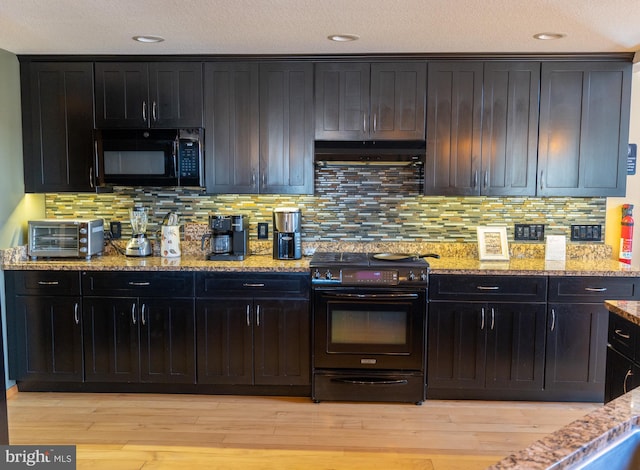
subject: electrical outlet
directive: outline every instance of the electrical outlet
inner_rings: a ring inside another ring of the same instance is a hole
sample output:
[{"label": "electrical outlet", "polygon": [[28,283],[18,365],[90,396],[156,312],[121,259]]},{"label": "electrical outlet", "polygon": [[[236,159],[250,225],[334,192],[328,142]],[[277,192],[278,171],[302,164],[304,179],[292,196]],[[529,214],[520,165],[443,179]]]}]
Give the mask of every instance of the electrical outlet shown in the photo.
[{"label": "electrical outlet", "polygon": [[544,224],[515,224],[514,233],[514,240],[539,241],[544,240]]},{"label": "electrical outlet", "polygon": [[570,239],[573,241],[601,241],[602,237],[602,225],[571,225],[571,235]]},{"label": "electrical outlet", "polygon": [[122,231],[121,222],[117,221],[112,221],[111,220],[110,225],[111,238],[115,239],[119,239],[122,235]]},{"label": "electrical outlet", "polygon": [[264,223],[258,223],[258,229],[257,238],[260,239],[268,239],[268,223],[262,222]]}]

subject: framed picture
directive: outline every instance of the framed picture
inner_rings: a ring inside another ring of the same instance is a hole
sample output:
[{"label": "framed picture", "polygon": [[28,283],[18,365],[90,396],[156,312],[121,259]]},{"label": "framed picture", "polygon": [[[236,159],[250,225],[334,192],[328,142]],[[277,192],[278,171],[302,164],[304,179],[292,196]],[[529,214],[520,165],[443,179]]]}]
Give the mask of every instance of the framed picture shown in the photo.
[{"label": "framed picture", "polygon": [[509,251],[507,239],[506,227],[496,227],[487,226],[483,227],[477,227],[478,246],[479,256],[479,260],[509,260]]}]

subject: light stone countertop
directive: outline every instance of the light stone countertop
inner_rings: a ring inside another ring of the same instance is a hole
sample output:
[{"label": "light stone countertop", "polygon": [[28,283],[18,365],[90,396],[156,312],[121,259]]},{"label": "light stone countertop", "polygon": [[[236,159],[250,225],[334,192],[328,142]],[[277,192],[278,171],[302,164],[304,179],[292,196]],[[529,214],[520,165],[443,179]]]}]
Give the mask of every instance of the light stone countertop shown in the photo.
[{"label": "light stone countertop", "polygon": [[605,302],[606,307],[612,312],[622,317],[639,326],[640,326],[640,301],[631,301],[613,300],[609,300]]}]

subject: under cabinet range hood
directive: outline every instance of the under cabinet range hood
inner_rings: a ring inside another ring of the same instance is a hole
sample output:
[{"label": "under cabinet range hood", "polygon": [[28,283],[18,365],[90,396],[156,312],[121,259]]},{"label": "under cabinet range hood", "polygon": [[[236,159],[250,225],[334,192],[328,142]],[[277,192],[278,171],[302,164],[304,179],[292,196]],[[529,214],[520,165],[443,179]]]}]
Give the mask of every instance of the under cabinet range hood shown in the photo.
[{"label": "under cabinet range hood", "polygon": [[423,166],[425,162],[426,150],[426,141],[315,141],[314,163],[317,167],[334,166],[374,165],[387,166]]}]

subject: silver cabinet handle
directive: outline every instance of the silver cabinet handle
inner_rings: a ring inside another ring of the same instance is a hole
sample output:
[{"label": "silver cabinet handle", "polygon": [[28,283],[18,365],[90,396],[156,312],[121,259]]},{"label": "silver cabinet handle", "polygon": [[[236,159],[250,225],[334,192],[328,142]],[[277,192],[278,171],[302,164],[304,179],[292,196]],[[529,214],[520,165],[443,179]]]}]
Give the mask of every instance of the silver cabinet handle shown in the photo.
[{"label": "silver cabinet handle", "polygon": [[252,172],[252,187],[256,188],[256,176],[255,172],[256,171]]},{"label": "silver cabinet handle", "polygon": [[246,322],[248,327],[251,326],[250,311],[250,306],[248,303],[246,306]]},{"label": "silver cabinet handle", "polygon": [[478,172],[479,171],[475,170],[473,180],[473,187],[474,189],[478,187]]},{"label": "silver cabinet handle", "polygon": [[265,287],[265,284],[263,283],[243,283],[243,287]]},{"label": "silver cabinet handle", "polygon": [[99,159],[98,154],[98,144],[97,140],[94,140],[94,162],[95,164],[96,180],[99,176],[99,170],[98,172],[99,167],[98,163]]},{"label": "silver cabinet handle", "polygon": [[483,306],[481,309],[481,330],[484,330],[485,324],[485,309]]},{"label": "silver cabinet handle", "polygon": [[540,190],[544,190],[543,179],[544,170],[541,170],[540,175]]},{"label": "silver cabinet handle", "polygon": [[93,170],[93,166],[89,167],[89,184],[90,188],[94,189],[94,183]]},{"label": "silver cabinet handle", "polygon": [[79,311],[79,304],[76,302],[74,306],[74,320],[77,326],[80,322]]},{"label": "silver cabinet handle", "polygon": [[39,286],[40,285],[47,286],[54,286],[59,285],[59,281],[38,281]]},{"label": "silver cabinet handle", "polygon": [[134,286],[149,286],[151,282],[147,281],[131,281],[127,283],[129,284],[127,285]]},{"label": "silver cabinet handle", "polygon": [[495,322],[495,311],[493,307],[491,309],[491,330],[494,330]]},{"label": "silver cabinet handle", "polygon": [[131,310],[131,314],[132,322],[135,326],[137,324],[136,311],[136,306],[135,301],[132,305]]},{"label": "silver cabinet handle", "polygon": [[483,290],[487,291],[488,290],[495,291],[500,289],[500,287],[498,286],[477,286],[476,288],[479,290]]},{"label": "silver cabinet handle", "polygon": [[156,101],[153,101],[152,104],[152,119],[155,123],[157,120],[157,105]]},{"label": "silver cabinet handle", "polygon": [[373,133],[375,134],[377,131],[377,113],[374,113],[373,118]]},{"label": "silver cabinet handle", "polygon": [[623,388],[623,393],[626,394],[628,390],[627,385],[628,378],[634,375],[631,369],[629,369],[626,374],[624,379]]},{"label": "silver cabinet handle", "polygon": [[367,114],[363,112],[363,132],[366,133],[367,133]]},{"label": "silver cabinet handle", "polygon": [[485,170],[484,175],[484,188],[487,188],[488,186],[488,170]]},{"label": "silver cabinet handle", "polygon": [[262,176],[262,187],[266,188],[266,175],[263,171]]},{"label": "silver cabinet handle", "polygon": [[592,292],[606,292],[608,288],[604,287],[587,287],[586,286],[585,291]]},{"label": "silver cabinet handle", "polygon": [[551,309],[552,317],[552,322],[551,326],[550,331],[554,331],[555,329],[556,318],[555,309]]},{"label": "silver cabinet handle", "polygon": [[141,312],[141,321],[142,325],[146,325],[146,320],[145,316],[146,310],[146,304],[143,303],[142,305]]},{"label": "silver cabinet handle", "polygon": [[260,305],[257,305],[256,312],[256,324],[259,328],[260,324]]},{"label": "silver cabinet handle", "polygon": [[630,335],[628,334],[623,333],[622,330],[618,329],[615,329],[614,331],[617,336],[619,336],[624,339],[630,339]]}]

